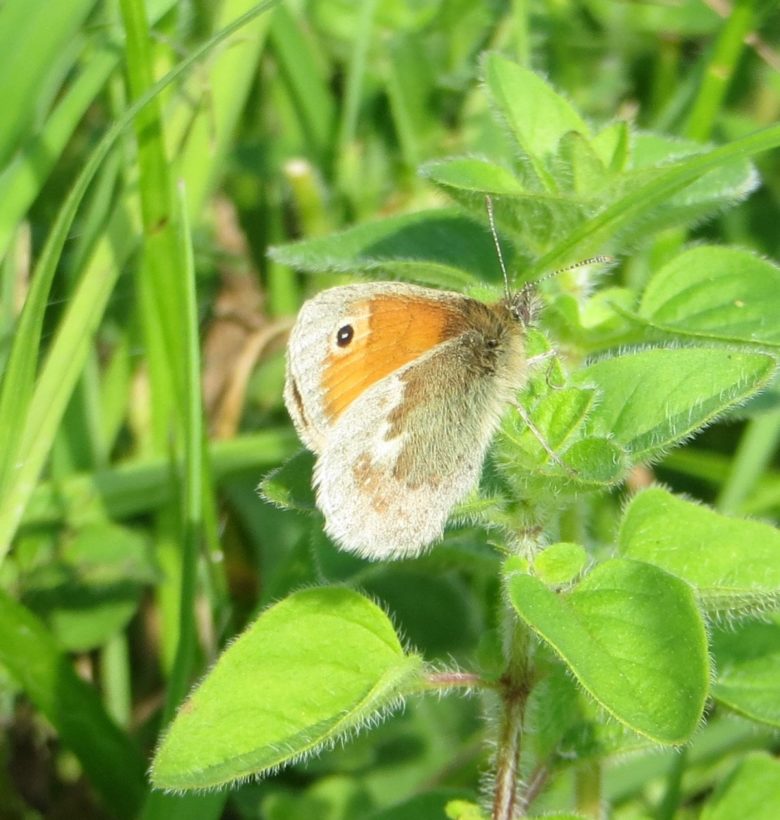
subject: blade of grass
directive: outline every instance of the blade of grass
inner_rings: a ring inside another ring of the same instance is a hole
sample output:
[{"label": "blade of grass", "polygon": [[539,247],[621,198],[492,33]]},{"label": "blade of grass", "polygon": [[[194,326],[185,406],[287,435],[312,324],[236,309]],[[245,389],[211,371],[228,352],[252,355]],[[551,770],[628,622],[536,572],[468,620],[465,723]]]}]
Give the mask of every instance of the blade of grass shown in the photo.
[{"label": "blade of grass", "polygon": [[169,721],[188,690],[194,667],[196,636],[195,609],[197,565],[203,525],[203,435],[197,300],[192,246],[183,186],[180,187],[181,196],[177,223],[179,227],[177,243],[183,258],[184,290],[185,299],[180,309],[184,318],[183,327],[185,335],[182,341],[187,354],[185,367],[184,392],[180,399],[185,414],[184,479],[183,498],[184,538],[181,551],[182,573],[179,610],[180,614],[179,637],[173,672],[168,685],[164,717],[165,724]]},{"label": "blade of grass", "polygon": [[0,591],[0,662],[22,687],[29,698],[54,727],[63,743],[76,754],[87,775],[109,809],[119,817],[129,819],[137,816],[145,789],[144,763],[128,736],[121,731],[104,710],[95,691],[77,676],[69,659],[60,650],[47,628],[26,608]]},{"label": "blade of grass", "polygon": [[[372,40],[373,23],[377,0],[364,0],[360,7],[360,13],[357,29],[354,34],[352,51],[348,67],[341,120],[339,124],[337,143],[337,164],[344,166],[343,159],[349,155],[356,138],[357,124],[366,65],[366,58],[369,46]],[[345,167],[336,168],[339,190],[344,190],[344,180]]]},{"label": "blade of grass", "polygon": [[[93,345],[87,356],[82,374],[79,378],[69,402],[54,443],[51,462],[51,473],[54,478],[70,472],[104,468],[108,463],[111,446],[103,434],[102,404],[99,399],[100,393],[101,370],[99,353]],[[80,233],[69,256],[71,263],[67,272],[80,271],[89,257],[104,229],[106,215],[110,213],[120,171],[120,152],[112,152],[104,163],[88,197],[80,223]]]},{"label": "blade of grass", "polygon": [[53,345],[33,394],[32,387],[40,341],[41,329],[51,283],[66,239],[79,205],[93,177],[117,139],[130,125],[138,113],[165,88],[189,70],[218,44],[279,1],[266,0],[235,20],[193,51],[140,98],[115,122],[94,149],[60,209],[40,256],[25,305],[19,320],[0,393],[0,468],[0,561],[4,558],[24,509],[44,464],[59,422],[88,349],[83,342],[90,328],[97,326],[119,271],[91,269],[80,283],[58,331],[59,344]]},{"label": "blade of grass", "polygon": [[177,172],[179,177],[186,180],[188,201],[191,215],[199,214],[221,171],[236,128],[257,75],[257,65],[265,43],[265,39],[272,15],[257,19],[259,14],[278,5],[281,0],[266,0],[259,5],[253,0],[224,0],[217,7],[215,28],[229,33],[220,37],[220,42],[241,28],[241,36],[217,51],[204,67],[203,71],[194,72],[185,85],[182,101],[208,99],[208,107],[201,106],[194,116],[186,104],[174,112],[168,132],[174,144],[182,146]]},{"label": "blade of grass", "polygon": [[[121,57],[121,44],[107,38],[96,43],[89,43],[74,79],[62,92],[40,129],[20,148],[18,153],[0,175],[0,259],[5,255],[14,230],[40,191],[88,108],[105,84]],[[171,8],[175,0],[156,2],[149,13],[154,22]]]},{"label": "blade of grass", "polygon": [[40,134],[33,138],[0,174],[0,259],[7,251],[15,228],[39,193],[44,182],[54,166],[88,107],[105,83],[118,60],[118,51],[110,46],[94,53],[82,72],[57,103]]},{"label": "blade of grass", "polygon": [[710,136],[730,83],[733,79],[744,47],[744,42],[754,22],[753,0],[735,0],[717,39],[704,71],[703,77],[684,129],[684,135],[695,140],[706,141]]},{"label": "blade of grass", "polygon": [[740,510],[744,501],[753,490],[758,480],[774,456],[780,436],[780,410],[772,410],[752,419],[748,424],[741,438],[735,454],[731,462],[728,476],[721,487],[716,504],[717,509],[725,513],[736,513]]},{"label": "blade of grass", "polygon": [[592,218],[572,230],[565,240],[533,264],[528,273],[528,278],[532,279],[545,272],[554,270],[570,260],[570,254],[576,249],[580,256],[593,252],[607,243],[610,232],[616,230],[621,222],[630,217],[632,213],[648,210],[654,206],[661,206],[668,197],[681,190],[707,172],[734,159],[745,158],[778,147],[780,143],[780,125],[774,125],[763,129],[702,154],[687,158],[668,167],[649,183],[639,186]]},{"label": "blade of grass", "polygon": [[[164,143],[160,99],[156,96],[136,117],[134,125],[138,147],[139,191],[144,239],[143,257],[136,279],[151,389],[152,429],[153,449],[163,451],[172,442],[175,449],[181,442],[182,420],[177,396],[182,395],[184,355],[182,337],[184,330],[181,313],[184,284],[184,274],[174,231],[174,199],[168,159]],[[119,0],[125,28],[126,60],[128,83],[132,99],[139,99],[153,84],[151,42],[143,0]]]},{"label": "blade of grass", "polygon": [[59,58],[81,28],[86,17],[95,4],[95,0],[74,0],[68,3],[51,3],[46,0],[8,0],[0,6],[0,74],[3,78],[3,104],[5,110],[14,114],[0,118],[0,167],[5,166],[19,143],[32,124],[37,109],[28,101],[39,99],[45,88],[51,85],[53,75],[64,75],[71,67]]},{"label": "blade of grass", "polygon": [[[42,483],[37,486],[26,509],[20,525],[25,528],[38,528],[59,524],[69,519],[73,513],[94,500],[111,519],[129,518],[149,513],[168,503],[171,498],[171,487],[168,477],[167,456],[160,455],[126,462],[102,471],[71,475],[61,480]],[[263,472],[282,463],[300,447],[296,435],[289,428],[278,428],[211,443],[208,456],[216,483],[225,478],[242,473],[253,472],[260,477]]]},{"label": "blade of grass", "polygon": [[288,7],[283,5],[275,11],[270,31],[271,42],[301,121],[303,131],[309,143],[312,156],[320,167],[330,167],[335,117],[335,105],[328,85],[328,81],[309,44],[300,29],[299,24]]},{"label": "blade of grass", "polygon": [[[198,322],[194,266],[185,192],[181,185],[177,212],[177,242],[183,259],[184,289],[184,302],[181,307],[185,337],[183,341],[187,356],[182,402],[186,440],[184,448],[184,486],[181,496],[183,523],[183,543],[179,545],[180,563],[177,574],[180,581],[178,612],[179,616],[176,652],[167,690],[163,719],[164,726],[169,722],[189,689],[194,671],[197,639],[195,617],[198,553],[203,534],[203,483],[204,465]],[[193,820],[203,820],[220,815],[226,794],[214,796],[206,801],[155,792],[149,795],[143,815],[146,820],[167,820],[178,812]]]}]

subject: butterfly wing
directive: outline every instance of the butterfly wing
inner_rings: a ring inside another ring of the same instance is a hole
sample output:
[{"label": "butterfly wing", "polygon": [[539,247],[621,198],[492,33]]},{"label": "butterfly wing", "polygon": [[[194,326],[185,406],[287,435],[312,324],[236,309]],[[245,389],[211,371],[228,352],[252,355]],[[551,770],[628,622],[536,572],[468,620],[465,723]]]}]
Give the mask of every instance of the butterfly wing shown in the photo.
[{"label": "butterfly wing", "polygon": [[414,556],[442,536],[450,511],[478,482],[485,454],[507,403],[523,379],[524,367],[520,332],[510,333],[500,351],[486,363],[480,340],[469,331],[441,344],[371,386],[353,401],[340,417],[316,463],[315,476],[318,504],[326,517],[326,531],[341,547],[373,559]]},{"label": "butterfly wing", "polygon": [[[331,431],[348,406],[374,384],[462,331],[462,304],[471,301],[459,294],[435,291],[403,283],[374,283],[336,287],[321,292],[303,305],[291,334],[288,347],[285,401],[299,435],[309,449],[318,454],[325,447]],[[346,344],[339,344],[339,332],[348,330],[349,339]]]}]

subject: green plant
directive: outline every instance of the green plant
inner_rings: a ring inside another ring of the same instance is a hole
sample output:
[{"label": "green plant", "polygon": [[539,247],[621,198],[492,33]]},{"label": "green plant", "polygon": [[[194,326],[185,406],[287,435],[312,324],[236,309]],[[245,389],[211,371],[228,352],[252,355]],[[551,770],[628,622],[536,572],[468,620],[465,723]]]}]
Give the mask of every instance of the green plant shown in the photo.
[{"label": "green plant", "polygon": [[[748,684],[773,672],[780,624],[767,616],[780,596],[780,536],[766,524],[726,517],[655,486],[634,494],[616,518],[616,531],[594,543],[588,536],[603,500],[640,465],[651,463],[723,414],[733,412],[769,385],[777,370],[780,268],[742,249],[702,245],[675,250],[636,287],[603,287],[579,269],[545,281],[545,323],[558,340],[556,367],[534,375],[519,400],[562,462],[555,462],[511,409],[507,412],[480,490],[456,511],[454,532],[418,566],[431,574],[446,560],[458,567],[500,612],[493,621],[501,640],[488,640],[468,667],[427,660],[398,637],[390,614],[354,588],[372,589],[370,567],[334,556],[320,568],[327,585],[299,591],[271,607],[229,648],[182,709],[160,747],[152,771],[153,783],[171,789],[210,788],[274,769],[366,728],[410,697],[463,690],[485,694],[495,751],[486,799],[496,819],[527,812],[547,782],[576,766],[581,812],[599,805],[598,768],[607,757],[645,748],[686,745],[706,719],[708,698],[762,724],[777,719],[775,699]],[[505,136],[504,150],[492,159],[471,156],[428,163],[422,173],[456,200],[464,210],[441,209],[388,219],[273,250],[276,261],[315,272],[373,271],[483,291],[498,272],[481,224],[484,195],[492,196],[503,236],[511,238],[512,268],[534,275],[599,251],[621,257],[646,236],[705,216],[747,194],[757,182],[749,157],[778,143],[775,127],[716,148],[634,131],[619,121],[594,132],[568,102],[533,73],[494,53],[483,60],[484,81]],[[309,489],[311,459],[301,454],[265,479],[262,492],[272,502],[310,514],[315,539],[321,527]],[[776,807],[780,769],[761,756],[748,759],[730,787],[707,810],[718,816],[734,793],[769,777]],[[448,817],[482,817],[474,804],[450,801]],[[548,346],[544,335],[530,332],[526,344],[535,352]]]},{"label": "green plant", "polygon": [[[3,816],[309,820],[477,817],[497,790],[488,782],[497,737],[505,785],[513,783],[511,741],[524,703],[517,796],[526,813],[715,818],[777,815],[776,530],[780,490],[775,453],[780,427],[774,371],[779,211],[777,3],[755,0],[721,4],[428,0],[187,0],[3,0],[0,9],[0,388],[0,801]],[[340,552],[324,539],[310,488],[311,459],[300,452],[282,404],[283,330],[307,293],[354,276],[405,278],[497,298],[501,277],[484,214],[484,192],[493,192],[503,247],[516,286],[592,254],[610,252],[615,264],[569,272],[540,284],[545,310],[527,345],[557,353],[519,397],[568,467],[560,469],[511,413],[504,419],[479,490],[458,511],[446,539],[417,561],[364,563]],[[166,729],[192,687],[231,643],[196,699],[216,686],[225,707],[257,694],[306,709],[287,714],[295,743],[270,743],[282,713],[250,712],[239,729],[229,717],[212,731]],[[617,643],[629,645],[655,698],[641,711],[605,671],[627,665],[610,654]],[[203,793],[197,737],[222,761],[209,783],[263,768],[263,777]],[[148,766],[165,735],[175,754],[159,758],[156,773],[190,779],[174,793],[152,787]],[[672,666],[682,649],[661,639],[675,627],[690,646],[669,681],[647,658]],[[250,746],[249,768],[235,765],[235,742]],[[258,665],[244,662],[254,646],[264,651]]]}]

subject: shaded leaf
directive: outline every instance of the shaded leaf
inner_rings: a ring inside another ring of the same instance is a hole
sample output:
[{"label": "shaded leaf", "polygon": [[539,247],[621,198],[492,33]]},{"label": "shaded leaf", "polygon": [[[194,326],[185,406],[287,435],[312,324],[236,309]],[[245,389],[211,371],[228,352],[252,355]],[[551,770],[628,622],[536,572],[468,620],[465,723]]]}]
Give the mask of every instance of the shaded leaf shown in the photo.
[{"label": "shaded leaf", "polygon": [[702,812],[701,816],[702,820],[733,820],[737,818],[750,818],[750,820],[775,820],[780,812],[780,761],[763,752],[754,752],[747,755],[727,780],[720,786]]},{"label": "shaded leaf", "polygon": [[732,628],[716,630],[712,636],[712,648],[717,670],[717,677],[712,693],[716,700],[748,718],[780,728],[780,624],[774,619],[768,622],[754,621],[741,622]]},{"label": "shaded leaf", "polygon": [[448,287],[463,287],[474,282],[474,278],[499,281],[500,272],[492,239],[486,227],[464,216],[460,211],[441,209],[391,217],[377,221],[364,223],[338,233],[273,248],[269,254],[277,261],[308,272],[380,272],[386,278],[405,278]]},{"label": "shaded leaf", "polygon": [[143,762],[128,735],[118,727],[106,712],[96,691],[77,676],[71,661],[63,654],[50,633],[30,611],[0,591],[0,662],[20,685],[29,699],[54,727],[63,744],[75,753],[94,787],[101,795],[104,801],[120,818],[137,818],[144,796]]},{"label": "shaded leaf", "polygon": [[82,528],[63,547],[60,560],[41,567],[25,575],[22,580],[24,602],[47,620],[63,646],[72,651],[87,651],[101,645],[126,626],[136,610],[144,586],[157,580],[158,576],[145,538],[132,530],[109,523],[98,523]]}]

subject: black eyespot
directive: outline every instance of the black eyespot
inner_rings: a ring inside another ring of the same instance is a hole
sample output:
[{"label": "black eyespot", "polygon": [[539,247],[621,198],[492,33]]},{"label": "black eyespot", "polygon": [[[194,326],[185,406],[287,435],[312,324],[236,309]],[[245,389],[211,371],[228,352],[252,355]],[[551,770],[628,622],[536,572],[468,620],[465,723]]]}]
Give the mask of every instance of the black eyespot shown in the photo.
[{"label": "black eyespot", "polygon": [[339,347],[346,347],[352,341],[354,334],[354,330],[351,325],[347,324],[338,329],[336,336],[336,342]]}]

